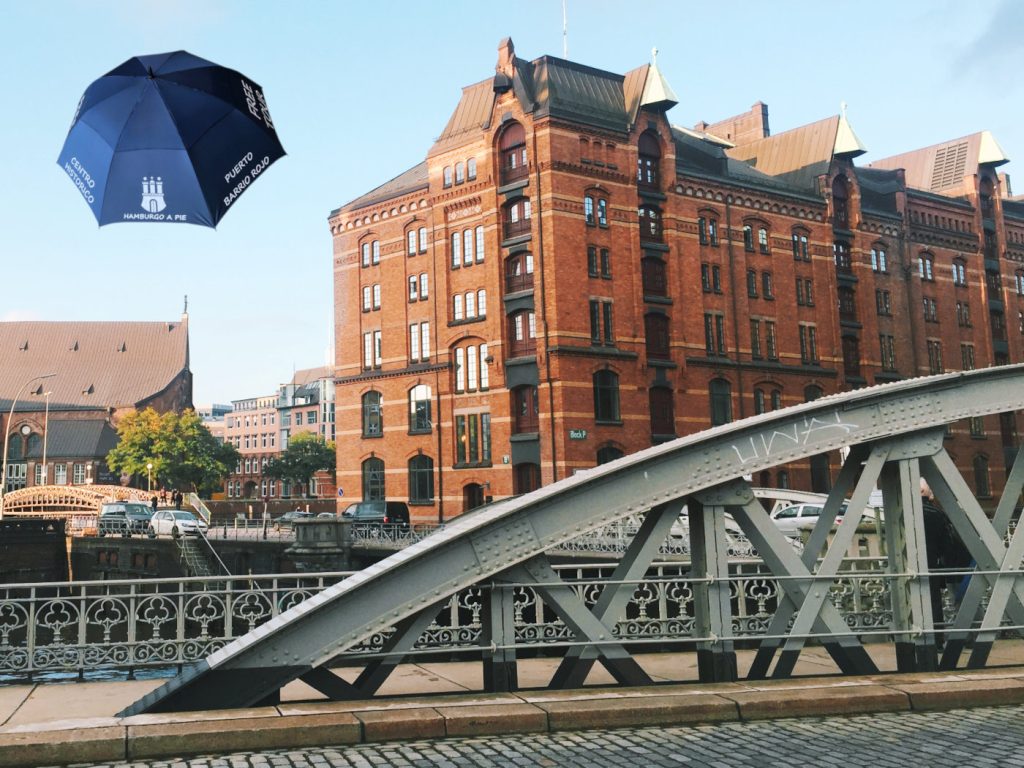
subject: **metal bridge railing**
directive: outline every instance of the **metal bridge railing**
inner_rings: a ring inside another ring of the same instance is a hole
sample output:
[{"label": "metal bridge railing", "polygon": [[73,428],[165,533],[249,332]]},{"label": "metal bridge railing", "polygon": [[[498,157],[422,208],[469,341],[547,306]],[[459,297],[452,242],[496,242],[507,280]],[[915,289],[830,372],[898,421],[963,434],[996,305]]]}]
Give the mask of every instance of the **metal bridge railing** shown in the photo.
[{"label": "metal bridge railing", "polygon": [[[80,676],[182,665],[198,660],[347,576],[347,571],[320,574],[8,585],[0,587],[0,680],[14,681],[42,673],[62,673]],[[484,649],[482,627],[488,590],[505,590],[514,605],[515,647],[556,654],[566,647],[582,644],[540,596],[535,584],[499,582],[466,588],[446,600],[412,650],[411,655],[456,651],[478,656]],[[694,623],[696,587],[708,579],[691,573],[687,562],[657,563],[636,583],[627,607],[615,624],[614,642],[624,642],[640,650],[689,648],[701,638]],[[829,601],[839,610],[849,634],[866,638],[893,639],[892,586],[928,576],[888,572],[885,558],[848,559],[835,577],[809,577],[827,584]],[[728,578],[732,613],[731,639],[765,638],[780,597],[782,579],[771,575],[759,560],[734,562]],[[612,563],[556,567],[557,575],[589,605],[593,605],[614,574]],[[381,654],[390,633],[384,632],[347,651],[341,658],[360,659]],[[954,605],[951,585],[943,595],[948,620]],[[812,634],[806,637],[825,639],[828,635]]]}]

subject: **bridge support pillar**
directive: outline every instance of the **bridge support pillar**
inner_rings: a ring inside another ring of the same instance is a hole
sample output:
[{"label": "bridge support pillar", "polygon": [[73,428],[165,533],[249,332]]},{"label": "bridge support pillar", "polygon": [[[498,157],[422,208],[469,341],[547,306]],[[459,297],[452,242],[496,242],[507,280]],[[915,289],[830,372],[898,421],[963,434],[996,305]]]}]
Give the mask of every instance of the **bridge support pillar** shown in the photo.
[{"label": "bridge support pillar", "polygon": [[513,587],[496,580],[485,593],[483,612],[483,666],[484,688],[486,692],[510,692],[518,689],[518,675],[515,646],[514,605]]},{"label": "bridge support pillar", "polygon": [[725,527],[725,507],[720,505],[704,505],[694,498],[688,506],[692,570],[694,580],[695,632],[701,639],[697,645],[698,675],[702,682],[734,682],[738,677],[734,641],[726,639],[732,635],[728,548]]},{"label": "bridge support pillar", "polygon": [[890,574],[909,574],[892,579],[891,588],[897,669],[902,672],[933,671],[938,668],[937,646],[930,581],[925,538],[923,505],[920,490],[920,472],[918,458],[890,462],[883,468],[880,479],[886,518],[886,534]]}]

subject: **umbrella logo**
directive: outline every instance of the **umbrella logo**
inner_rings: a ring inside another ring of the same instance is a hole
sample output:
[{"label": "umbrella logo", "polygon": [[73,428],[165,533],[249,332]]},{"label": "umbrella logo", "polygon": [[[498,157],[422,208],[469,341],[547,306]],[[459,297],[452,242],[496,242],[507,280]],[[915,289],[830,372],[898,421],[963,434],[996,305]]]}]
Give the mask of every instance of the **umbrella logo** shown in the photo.
[{"label": "umbrella logo", "polygon": [[158,213],[162,211],[166,208],[163,191],[163,183],[161,177],[144,177],[142,179],[142,194],[141,207],[148,212],[153,213]]}]

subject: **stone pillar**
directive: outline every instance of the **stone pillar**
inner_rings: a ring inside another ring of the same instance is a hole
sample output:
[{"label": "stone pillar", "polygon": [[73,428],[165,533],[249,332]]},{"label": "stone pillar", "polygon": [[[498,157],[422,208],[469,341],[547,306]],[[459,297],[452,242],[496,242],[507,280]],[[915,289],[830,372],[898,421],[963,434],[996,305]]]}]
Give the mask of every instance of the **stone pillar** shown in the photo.
[{"label": "stone pillar", "polygon": [[295,540],[285,551],[285,555],[291,558],[298,572],[310,573],[348,570],[350,566],[351,542],[350,523],[333,518],[298,519],[294,522]]}]

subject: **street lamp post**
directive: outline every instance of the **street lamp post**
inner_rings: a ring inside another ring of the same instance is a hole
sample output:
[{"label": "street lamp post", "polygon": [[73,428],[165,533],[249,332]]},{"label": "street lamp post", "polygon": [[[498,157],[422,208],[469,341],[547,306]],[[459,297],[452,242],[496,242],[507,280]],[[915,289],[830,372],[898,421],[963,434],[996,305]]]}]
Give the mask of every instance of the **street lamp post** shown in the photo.
[{"label": "street lamp post", "polygon": [[26,381],[18,391],[12,401],[10,410],[3,434],[4,442],[3,463],[0,467],[0,520],[3,520],[4,510],[4,498],[6,494],[7,484],[8,459],[9,445],[9,433],[13,420],[13,416],[16,404],[23,391],[34,382],[54,377],[57,373],[51,373],[33,377]]},{"label": "street lamp post", "polygon": [[149,461],[146,466],[147,466],[148,480],[148,491],[151,492],[152,490],[152,472],[153,464]]},{"label": "street lamp post", "polygon": [[45,403],[44,420],[43,451],[42,459],[43,471],[43,485],[49,485],[47,459],[48,427],[48,419],[49,399],[53,391],[48,391],[44,393],[46,399]]}]

